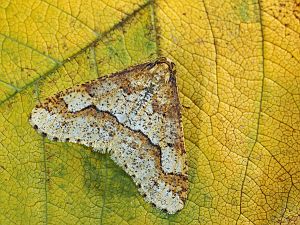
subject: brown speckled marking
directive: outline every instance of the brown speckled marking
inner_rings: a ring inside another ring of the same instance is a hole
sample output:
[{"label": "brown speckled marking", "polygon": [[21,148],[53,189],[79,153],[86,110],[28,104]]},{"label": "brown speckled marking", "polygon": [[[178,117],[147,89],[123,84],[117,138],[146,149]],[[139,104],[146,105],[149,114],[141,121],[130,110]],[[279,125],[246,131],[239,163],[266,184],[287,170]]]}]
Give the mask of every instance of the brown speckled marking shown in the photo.
[{"label": "brown speckled marking", "polygon": [[51,140],[55,141],[79,143],[91,147],[96,151],[110,153],[112,159],[129,174],[146,200],[155,206],[172,214],[182,209],[187,198],[188,182],[185,148],[184,144],[180,108],[175,73],[175,64],[165,57],[158,60],[131,67],[123,71],[111,74],[65,90],[48,98],[34,108],[29,120],[32,125],[37,131]]}]

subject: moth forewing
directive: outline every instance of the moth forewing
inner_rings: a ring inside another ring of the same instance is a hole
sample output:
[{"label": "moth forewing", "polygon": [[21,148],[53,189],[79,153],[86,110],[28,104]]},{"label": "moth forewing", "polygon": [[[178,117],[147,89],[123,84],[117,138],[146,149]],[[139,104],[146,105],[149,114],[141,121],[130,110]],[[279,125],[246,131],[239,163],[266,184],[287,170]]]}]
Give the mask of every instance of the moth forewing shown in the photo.
[{"label": "moth forewing", "polygon": [[186,159],[178,93],[176,82],[174,63],[164,57],[157,60],[134,66],[122,71],[105,76],[78,86],[72,87],[46,99],[35,107],[31,113],[30,122],[37,131],[50,139],[54,141],[80,143],[102,153],[108,152],[113,160],[126,171],[137,185],[139,191],[147,201],[171,214],[175,213],[183,208],[187,195],[188,184]]}]

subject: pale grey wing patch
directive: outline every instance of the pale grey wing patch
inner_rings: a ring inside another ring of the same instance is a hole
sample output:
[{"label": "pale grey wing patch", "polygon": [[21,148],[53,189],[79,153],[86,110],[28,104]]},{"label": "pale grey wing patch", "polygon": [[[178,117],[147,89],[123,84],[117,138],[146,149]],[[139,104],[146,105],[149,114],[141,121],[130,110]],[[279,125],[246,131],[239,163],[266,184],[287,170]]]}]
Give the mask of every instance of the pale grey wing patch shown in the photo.
[{"label": "pale grey wing patch", "polygon": [[133,102],[129,101],[126,98],[124,93],[121,89],[120,91],[116,92],[113,98],[110,96],[106,96],[98,99],[94,99],[94,104],[99,111],[109,112],[110,113],[116,117],[120,123],[124,123],[127,119],[128,118],[127,113],[130,109],[134,108],[134,106]]},{"label": "pale grey wing patch", "polygon": [[168,147],[167,145],[161,152],[161,165],[164,172],[169,173],[182,173],[184,166],[184,160],[182,160],[182,158],[178,156],[172,147]]},{"label": "pale grey wing patch", "polygon": [[97,85],[100,82],[98,81],[95,82],[96,85],[89,85],[85,85],[88,86],[88,93],[95,98],[100,97],[106,96],[109,95],[109,96],[118,91],[119,89],[119,85],[113,80],[102,80],[101,85]]},{"label": "pale grey wing patch", "polygon": [[162,180],[158,180],[157,185],[155,186],[151,189],[147,189],[147,190],[149,194],[144,198],[148,201],[151,202],[155,202],[156,206],[159,208],[167,210],[170,214],[173,214],[182,209],[184,205],[184,203],[180,198],[178,195],[174,195],[170,190],[170,188],[168,184],[167,184]]},{"label": "pale grey wing patch", "polygon": [[68,108],[68,111],[71,112],[76,112],[81,110],[93,104],[91,96],[88,93],[84,92],[78,92],[74,91],[76,92],[71,92],[67,94],[62,97]]},{"label": "pale grey wing patch", "polygon": [[101,149],[107,149],[112,138],[115,134],[117,132],[117,128],[109,121],[101,120],[101,121],[96,118],[91,116],[89,117],[85,116],[69,117],[69,118],[57,113],[51,113],[43,108],[35,108],[32,112],[30,122],[39,132],[45,135],[48,139],[62,142],[69,141],[67,142],[79,143],[96,148]]}]

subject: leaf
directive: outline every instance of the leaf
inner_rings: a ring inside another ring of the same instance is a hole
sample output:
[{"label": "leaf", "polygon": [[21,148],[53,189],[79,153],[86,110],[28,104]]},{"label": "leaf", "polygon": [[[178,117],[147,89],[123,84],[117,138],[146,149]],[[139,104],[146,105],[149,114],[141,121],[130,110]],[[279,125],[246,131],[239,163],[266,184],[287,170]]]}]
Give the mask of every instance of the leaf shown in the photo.
[{"label": "leaf", "polygon": [[[92,0],[71,2],[43,0],[1,1],[0,16],[0,40],[1,44],[0,85],[0,224],[64,224],[223,224],[300,224],[300,143],[300,88],[299,15],[300,7],[298,1],[233,1],[229,2],[211,1],[124,1]],[[28,122],[28,115],[37,102],[60,90],[157,57],[166,55],[176,63],[188,157],[190,190],[185,208],[175,215],[168,215],[154,208],[143,200],[129,176],[114,164],[107,155],[100,155],[83,146],[68,143],[55,143],[43,138],[34,131]]]}]

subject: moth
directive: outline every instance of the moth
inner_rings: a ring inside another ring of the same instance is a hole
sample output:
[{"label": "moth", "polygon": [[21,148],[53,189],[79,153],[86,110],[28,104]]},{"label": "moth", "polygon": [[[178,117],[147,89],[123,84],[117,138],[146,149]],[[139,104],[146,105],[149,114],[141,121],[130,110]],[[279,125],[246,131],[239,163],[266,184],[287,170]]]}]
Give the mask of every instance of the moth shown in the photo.
[{"label": "moth", "polygon": [[175,74],[175,64],[166,58],[160,58],[156,60],[131,67],[120,72],[113,73],[77,86],[72,87],[47,98],[33,109],[29,120],[34,129],[44,136],[53,141],[78,143],[90,147],[95,151],[102,153],[109,153],[112,160],[124,170],[131,177],[146,201],[167,212],[173,214],[182,209],[187,198],[188,182],[186,159],[186,153],[184,142],[179,100]]}]

